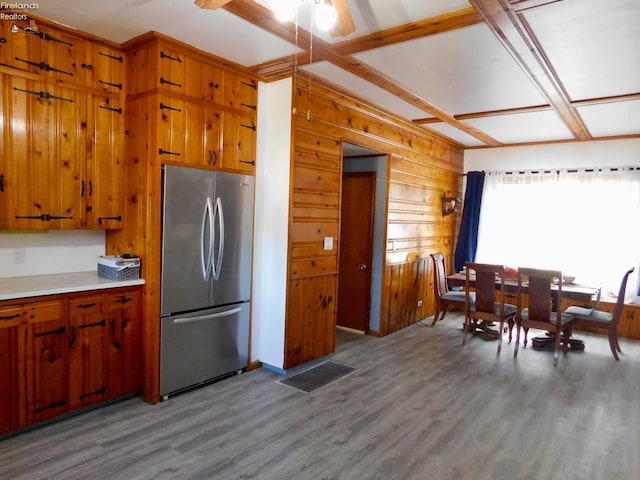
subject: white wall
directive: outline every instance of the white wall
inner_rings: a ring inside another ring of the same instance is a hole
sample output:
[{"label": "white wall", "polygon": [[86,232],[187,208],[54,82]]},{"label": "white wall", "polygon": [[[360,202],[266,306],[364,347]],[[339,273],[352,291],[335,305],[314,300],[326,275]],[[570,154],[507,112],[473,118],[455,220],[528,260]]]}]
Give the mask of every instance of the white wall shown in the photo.
[{"label": "white wall", "polygon": [[290,78],[276,82],[259,84],[258,107],[258,125],[256,179],[256,197],[254,243],[254,264],[252,301],[251,362],[260,361],[267,367],[282,370],[284,363],[284,353],[287,267],[290,167],[291,111],[292,82]]},{"label": "white wall", "polygon": [[480,170],[478,171],[548,168],[595,167],[640,165],[640,139],[627,139],[623,140],[613,140],[563,143],[527,146],[502,147],[464,150],[464,171]]},{"label": "white wall", "polygon": [[[0,232],[0,278],[14,277],[45,274],[93,271],[97,270],[97,256],[105,254],[105,232],[100,230],[73,230],[69,231],[13,232]],[[13,263],[14,251],[24,249],[24,263]]]}]

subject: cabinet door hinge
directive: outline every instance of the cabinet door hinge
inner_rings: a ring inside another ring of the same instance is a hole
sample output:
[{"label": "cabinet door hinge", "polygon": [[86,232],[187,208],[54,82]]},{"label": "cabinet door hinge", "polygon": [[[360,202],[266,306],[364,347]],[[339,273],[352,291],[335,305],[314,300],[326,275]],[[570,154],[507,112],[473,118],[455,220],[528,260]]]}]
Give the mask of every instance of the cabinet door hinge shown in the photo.
[{"label": "cabinet door hinge", "polygon": [[106,217],[99,217],[98,220],[98,224],[102,225],[104,219],[105,220],[109,220],[122,221],[122,218],[119,214],[118,216]]},{"label": "cabinet door hinge", "polygon": [[107,57],[117,61],[121,63],[123,62],[123,57],[121,56],[116,56],[102,52],[99,52],[99,55]]},{"label": "cabinet door hinge", "polygon": [[160,58],[166,58],[175,61],[179,63],[182,63],[182,60],[178,57],[174,57],[167,54],[162,51],[160,53]]},{"label": "cabinet door hinge", "polygon": [[180,89],[182,86],[183,85],[176,83],[172,82],[163,78],[164,77],[160,77],[160,84],[167,84],[179,87]]}]

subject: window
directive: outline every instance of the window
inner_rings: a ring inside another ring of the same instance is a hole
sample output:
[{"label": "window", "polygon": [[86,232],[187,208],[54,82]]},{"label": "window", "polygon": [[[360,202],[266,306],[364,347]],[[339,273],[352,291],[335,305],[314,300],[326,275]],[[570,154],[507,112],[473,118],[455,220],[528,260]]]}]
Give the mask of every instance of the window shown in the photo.
[{"label": "window", "polygon": [[516,172],[488,172],[485,178],[478,238],[477,261],[527,267],[558,269],[569,275],[574,275],[579,283],[603,286],[603,293],[617,293],[622,276],[627,269],[633,266],[637,269],[629,280],[628,291],[635,297],[638,293],[637,275],[640,264],[640,167],[626,167],[614,169],[534,171]]}]

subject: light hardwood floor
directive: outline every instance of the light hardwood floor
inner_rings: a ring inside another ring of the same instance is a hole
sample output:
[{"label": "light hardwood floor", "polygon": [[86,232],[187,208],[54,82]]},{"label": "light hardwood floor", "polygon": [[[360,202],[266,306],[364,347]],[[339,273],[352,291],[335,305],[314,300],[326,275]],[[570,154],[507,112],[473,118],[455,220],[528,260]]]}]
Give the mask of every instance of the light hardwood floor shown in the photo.
[{"label": "light hardwood floor", "polygon": [[284,479],[590,479],[639,479],[640,473],[640,342],[621,339],[622,354],[620,363],[612,359],[605,336],[576,333],[587,342],[586,352],[570,352],[554,369],[551,352],[521,349],[518,359],[513,360],[513,346],[505,342],[501,356],[496,356],[496,343],[475,336],[462,348],[461,317],[451,313],[434,328],[419,323],[382,338],[338,332],[339,344],[333,359],[356,367],[360,370],[309,395],[276,383],[279,375],[262,368],[151,406],[135,398],[0,441],[0,478],[5,479]]}]

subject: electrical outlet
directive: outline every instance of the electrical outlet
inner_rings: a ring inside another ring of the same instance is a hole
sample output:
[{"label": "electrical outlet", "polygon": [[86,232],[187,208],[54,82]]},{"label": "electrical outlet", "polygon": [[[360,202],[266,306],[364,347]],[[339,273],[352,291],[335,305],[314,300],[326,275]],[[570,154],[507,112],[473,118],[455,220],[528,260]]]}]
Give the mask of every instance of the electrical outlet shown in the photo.
[{"label": "electrical outlet", "polygon": [[13,264],[24,264],[25,262],[25,249],[23,248],[14,248],[12,254],[12,260]]},{"label": "electrical outlet", "polygon": [[417,305],[419,307],[423,307],[423,300],[418,300]]}]

